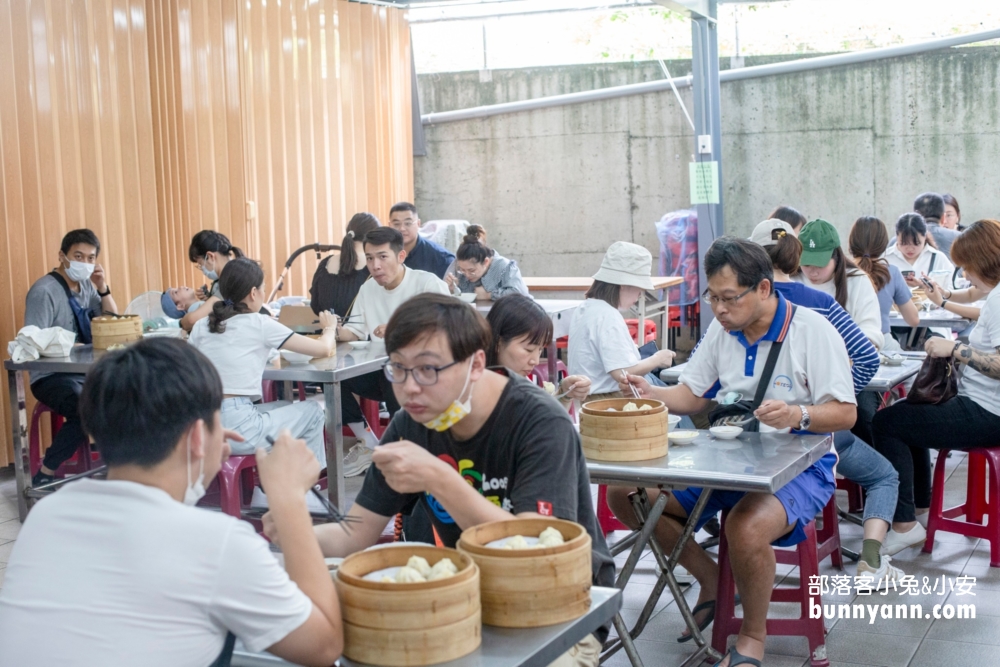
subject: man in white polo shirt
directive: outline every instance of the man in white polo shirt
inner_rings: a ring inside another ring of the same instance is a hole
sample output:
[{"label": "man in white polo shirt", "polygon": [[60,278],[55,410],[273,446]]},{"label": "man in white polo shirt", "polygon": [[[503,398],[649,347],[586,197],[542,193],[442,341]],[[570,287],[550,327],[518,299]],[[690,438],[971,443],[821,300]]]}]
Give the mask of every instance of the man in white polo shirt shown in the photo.
[{"label": "man in white polo shirt", "polygon": [[268,651],[295,664],[327,666],[339,656],[343,642],[338,598],[314,535],[304,496],[319,475],[319,464],[304,443],[283,432],[269,454],[258,449],[258,470],[275,522],[281,524],[285,570],[249,524],[221,513],[195,507],[229,455],[228,439],[243,439],[221,426],[222,383],[210,360],[184,341],[159,338],[141,341],[124,350],[105,355],[90,371],[82,389],[80,408],[83,424],[108,466],[107,480],[81,479],[39,502],[28,516],[11,555],[0,597],[0,662],[4,665],[73,665],[81,667],[140,664],[145,667],[210,666],[232,645],[227,637],[238,636],[250,651]]},{"label": "man in white polo shirt", "polygon": [[[398,307],[415,295],[425,293],[449,294],[447,284],[434,274],[405,266],[406,253],[402,233],[390,227],[380,227],[366,234],[364,241],[366,264],[372,278],[364,283],[343,326],[338,328],[337,335],[339,341],[371,340],[370,355],[383,355],[385,351],[384,337],[386,325]],[[359,404],[353,395],[385,403],[391,418],[399,409],[391,385],[381,370],[343,381],[341,402],[343,422],[349,426],[359,441],[344,457],[344,475],[349,477],[363,474],[371,464],[371,451],[378,445],[378,440],[366,426]]]},{"label": "man in white polo shirt", "polygon": [[[738,392],[748,399],[754,396],[773,342],[783,341],[762,405],[755,412],[762,432],[791,429],[822,434],[851,428],[856,421],[856,404],[848,355],[842,338],[824,317],[807,308],[795,308],[773,289],[773,268],[764,248],[748,240],[724,236],[714,242],[703,260],[709,286],[702,297],[711,305],[715,317],[675,387],[652,387],[643,379],[631,375],[628,379],[642,394],[665,402],[672,414],[692,414],[705,411],[710,406],[705,394]],[[720,510],[731,509],[726,525],[734,579],[743,601],[744,619],[737,642],[719,666],[760,665],[763,657],[767,614],[775,572],[775,558],[771,545],[788,547],[804,540],[803,527],[821,511],[835,491],[833,467],[837,457],[831,452],[774,494],[714,491],[699,521],[698,529]],[[701,628],[712,622],[718,577],[718,564],[692,540],[685,549],[679,562],[698,580],[701,587],[695,614]],[[655,534],[667,551],[673,547],[701,491],[693,488],[672,493]],[[617,517],[634,522],[625,488],[609,489],[608,500]]]}]

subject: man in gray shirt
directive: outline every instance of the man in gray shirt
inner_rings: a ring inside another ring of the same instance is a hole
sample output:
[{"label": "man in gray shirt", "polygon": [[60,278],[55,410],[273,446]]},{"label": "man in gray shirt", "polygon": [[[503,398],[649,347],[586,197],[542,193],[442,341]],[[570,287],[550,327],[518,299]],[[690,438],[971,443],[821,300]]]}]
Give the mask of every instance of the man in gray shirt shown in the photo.
[{"label": "man in gray shirt", "polygon": [[[77,333],[77,343],[91,344],[90,319],[102,313],[117,314],[117,307],[107,284],[104,269],[97,261],[100,250],[100,241],[90,229],[79,229],[68,232],[62,240],[59,255],[59,266],[33,284],[26,297],[25,326],[34,325],[40,328],[58,327]],[[31,390],[36,399],[51,408],[66,420],[47,451],[40,470],[33,476],[32,485],[37,486],[53,481],[55,472],[61,464],[73,456],[80,444],[86,440],[78,411],[78,402],[84,379],[83,374],[53,374],[31,373]]]},{"label": "man in gray shirt", "polygon": [[944,215],[945,207],[943,198],[940,194],[928,192],[920,195],[914,200],[913,210],[924,217],[928,230],[932,236],[938,249],[946,254],[950,260],[950,250],[953,242],[961,234],[956,230],[949,229],[941,226],[940,222]]}]

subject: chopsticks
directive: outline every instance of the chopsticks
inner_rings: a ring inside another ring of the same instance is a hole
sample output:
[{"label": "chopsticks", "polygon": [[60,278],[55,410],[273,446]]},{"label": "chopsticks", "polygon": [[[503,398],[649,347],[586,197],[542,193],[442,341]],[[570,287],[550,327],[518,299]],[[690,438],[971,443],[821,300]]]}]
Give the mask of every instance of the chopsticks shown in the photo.
[{"label": "chopsticks", "polygon": [[[329,517],[332,522],[344,524],[344,528],[345,532],[349,532],[349,524],[360,522],[360,518],[342,514],[323,492],[318,482],[310,490],[325,508]],[[275,442],[274,438],[268,435],[264,437],[268,443],[273,446]],[[265,490],[261,487],[262,492]]]},{"label": "chopsticks", "polygon": [[627,381],[629,376],[626,369],[622,369],[623,376],[630,389],[632,393],[634,398],[641,399],[641,397],[638,392],[634,385]]}]

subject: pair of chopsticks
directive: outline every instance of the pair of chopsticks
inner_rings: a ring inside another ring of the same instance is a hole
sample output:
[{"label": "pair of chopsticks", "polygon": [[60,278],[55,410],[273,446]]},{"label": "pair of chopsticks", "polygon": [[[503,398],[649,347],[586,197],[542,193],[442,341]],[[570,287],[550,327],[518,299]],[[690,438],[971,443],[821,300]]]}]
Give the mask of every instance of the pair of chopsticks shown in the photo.
[{"label": "pair of chopsticks", "polygon": [[626,369],[622,369],[623,376],[630,389],[632,393],[634,398],[641,399],[640,395],[634,385],[627,381],[629,376]]},{"label": "pair of chopsticks", "polygon": [[[317,483],[310,490],[326,509],[328,516],[332,522],[344,524],[344,528],[345,532],[349,532],[349,523],[361,522],[360,518],[342,514],[339,510],[322,491],[321,486]],[[272,447],[276,442],[270,435],[264,437]],[[261,487],[262,492],[265,490]]]}]

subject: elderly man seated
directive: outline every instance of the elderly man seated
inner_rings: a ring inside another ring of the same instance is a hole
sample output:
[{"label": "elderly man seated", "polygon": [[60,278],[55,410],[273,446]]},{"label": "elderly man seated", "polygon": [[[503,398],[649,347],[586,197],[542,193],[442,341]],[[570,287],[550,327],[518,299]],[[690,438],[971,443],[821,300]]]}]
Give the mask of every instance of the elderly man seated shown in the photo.
[{"label": "elderly man seated", "polygon": [[[751,241],[724,236],[711,245],[703,263],[709,284],[703,298],[711,305],[715,318],[675,387],[652,387],[642,377],[626,377],[642,396],[662,400],[673,414],[685,415],[706,411],[710,401],[703,396],[717,386],[721,395],[735,391],[746,397],[754,396],[772,345],[782,342],[763,402],[755,412],[761,431],[792,430],[820,433],[849,429],[856,421],[856,404],[848,355],[842,338],[828,321],[810,309],[795,307],[773,288],[773,267],[764,249]],[[825,506],[835,490],[833,466],[837,457],[831,452],[774,494],[714,491],[698,523],[698,529],[720,510],[731,509],[726,527],[734,579],[742,598],[744,620],[736,643],[718,666],[762,665],[767,615],[775,572],[775,557],[771,546],[791,546],[804,540],[804,528]],[[719,567],[693,540],[687,544],[679,561],[701,584],[695,615],[702,630],[713,620]],[[692,488],[673,493],[654,535],[668,551],[673,547],[702,490]],[[617,516],[636,526],[628,499],[629,488],[609,489],[608,502]]]}]

